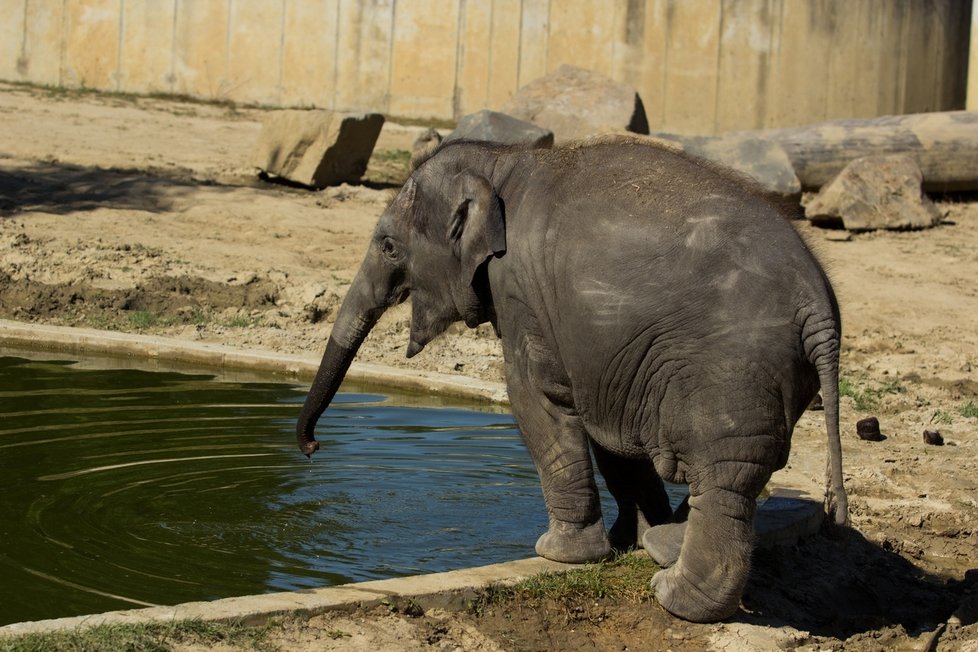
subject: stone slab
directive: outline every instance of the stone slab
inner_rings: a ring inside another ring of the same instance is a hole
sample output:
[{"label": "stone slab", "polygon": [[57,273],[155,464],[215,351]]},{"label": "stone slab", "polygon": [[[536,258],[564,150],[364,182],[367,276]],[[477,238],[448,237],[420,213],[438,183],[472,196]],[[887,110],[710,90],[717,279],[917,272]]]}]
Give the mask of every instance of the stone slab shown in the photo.
[{"label": "stone slab", "polygon": [[282,110],[271,112],[265,117],[253,157],[253,164],[267,174],[309,187],[320,189],[328,186],[359,181],[365,172],[371,155],[384,123],[384,116],[378,113],[360,114],[342,114],[324,110]]}]

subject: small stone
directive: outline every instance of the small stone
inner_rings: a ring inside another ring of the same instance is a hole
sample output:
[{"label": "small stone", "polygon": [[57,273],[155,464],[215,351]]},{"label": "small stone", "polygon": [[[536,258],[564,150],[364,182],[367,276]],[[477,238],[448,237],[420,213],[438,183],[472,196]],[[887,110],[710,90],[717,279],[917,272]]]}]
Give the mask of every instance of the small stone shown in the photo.
[{"label": "small stone", "polygon": [[923,435],[923,441],[927,444],[937,446],[944,446],[944,440],[940,432],[935,430],[924,430]]},{"label": "small stone", "polygon": [[848,242],[852,241],[852,236],[850,232],[840,229],[827,229],[824,235],[824,238],[829,241],[840,242]]},{"label": "small stone", "polygon": [[882,441],[886,438],[881,434],[879,420],[875,417],[870,417],[859,420],[856,425],[857,435],[862,439],[868,441]]}]

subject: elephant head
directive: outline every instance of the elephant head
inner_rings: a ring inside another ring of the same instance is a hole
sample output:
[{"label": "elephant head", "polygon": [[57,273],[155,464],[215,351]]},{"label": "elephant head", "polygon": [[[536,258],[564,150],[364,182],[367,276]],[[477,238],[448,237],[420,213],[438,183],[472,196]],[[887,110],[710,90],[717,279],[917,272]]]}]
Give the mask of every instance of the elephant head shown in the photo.
[{"label": "elephant head", "polygon": [[487,260],[506,251],[503,207],[488,177],[460,166],[445,166],[434,160],[448,156],[440,152],[416,169],[378,221],[366,254],[340,308],[317,373],[296,425],[299,449],[308,456],[319,448],[313,433],[317,421],[332,400],[362,342],[387,308],[412,298],[412,315],[407,357],[413,357],[451,324],[461,320],[471,327],[493,320],[485,270]]}]

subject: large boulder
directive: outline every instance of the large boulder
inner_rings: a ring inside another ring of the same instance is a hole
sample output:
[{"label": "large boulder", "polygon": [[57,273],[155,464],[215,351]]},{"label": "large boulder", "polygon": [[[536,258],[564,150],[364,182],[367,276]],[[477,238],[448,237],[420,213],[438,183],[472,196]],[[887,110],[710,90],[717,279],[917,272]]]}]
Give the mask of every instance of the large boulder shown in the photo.
[{"label": "large boulder", "polygon": [[364,173],[384,122],[382,114],[342,114],[324,110],[280,110],[271,112],[265,118],[253,156],[253,164],[269,175],[317,189],[346,182],[357,182]]},{"label": "large boulder", "polygon": [[555,139],[553,132],[531,123],[500,112],[484,110],[464,116],[459,120],[456,128],[446,137],[444,141],[461,140],[476,140],[511,145],[526,145],[532,147],[551,147]]},{"label": "large boulder", "polygon": [[665,133],[655,133],[652,137],[657,141],[672,144],[688,154],[720,164],[751,178],[768,192],[785,197],[798,197],[801,192],[801,186],[786,151],[775,142],[753,135],[735,133],[716,137],[708,136],[688,136]]},{"label": "large boulder", "polygon": [[581,139],[597,134],[624,130],[647,135],[649,127],[643,104],[635,89],[592,71],[564,64],[555,71],[520,88],[500,110],[509,115],[552,131],[557,141]]},{"label": "large boulder", "polygon": [[836,226],[840,223],[849,231],[866,231],[880,229],[919,229],[937,225],[941,219],[940,211],[922,191],[922,174],[916,160],[908,154],[891,154],[887,155],[862,157],[851,162],[806,205],[805,214],[815,225]]}]

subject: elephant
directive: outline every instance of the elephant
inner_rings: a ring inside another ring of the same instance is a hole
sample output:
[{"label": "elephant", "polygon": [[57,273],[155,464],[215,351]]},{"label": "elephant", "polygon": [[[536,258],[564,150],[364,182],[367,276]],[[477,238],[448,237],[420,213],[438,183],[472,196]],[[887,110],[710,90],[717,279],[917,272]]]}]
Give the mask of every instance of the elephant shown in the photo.
[{"label": "elephant", "polygon": [[[412,298],[407,358],[415,356],[452,323],[491,324],[502,345],[506,385],[512,412],[539,475],[550,524],[535,545],[539,556],[575,564],[604,559],[615,546],[641,543],[663,567],[651,580],[656,600],[675,616],[702,623],[725,619],[737,611],[749,572],[756,500],[774,471],[786,465],[793,427],[818,391],[822,392],[827,435],[826,510],[835,524],[848,524],[848,505],[842,477],[838,387],[841,322],[838,304],[826,273],[790,222],[790,209],[726,169],[652,143],[625,137],[608,137],[543,149],[463,141],[447,142],[419,161],[379,219],[363,261],[345,296],[296,426],[299,449],[308,456],[318,449],[313,428],[336,392],[361,343],[386,309]],[[606,533],[594,473],[595,462],[618,506],[618,519]],[[676,523],[662,481],[688,484],[688,518]]]}]

